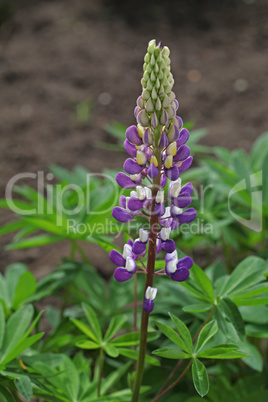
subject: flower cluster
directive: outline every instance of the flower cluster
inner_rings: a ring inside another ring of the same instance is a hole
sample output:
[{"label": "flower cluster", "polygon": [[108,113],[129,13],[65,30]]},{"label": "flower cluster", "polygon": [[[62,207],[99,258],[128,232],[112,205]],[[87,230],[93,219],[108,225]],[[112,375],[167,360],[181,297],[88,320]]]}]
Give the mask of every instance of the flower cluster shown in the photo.
[{"label": "flower cluster", "polygon": [[[149,43],[147,52],[144,59],[144,73],[141,81],[143,90],[137,100],[137,104],[134,114],[138,123],[127,128],[124,146],[129,156],[123,166],[126,173],[120,172],[116,178],[117,183],[123,188],[132,190],[129,196],[121,196],[119,202],[120,206],[114,208],[112,214],[115,219],[120,222],[129,222],[136,216],[141,216],[147,218],[151,225],[153,215],[158,227],[157,233],[140,229],[139,238],[134,241],[130,240],[125,245],[122,254],[115,250],[111,251],[110,258],[117,266],[114,275],[115,279],[120,282],[128,280],[137,272],[147,273],[147,269],[143,264],[142,259],[146,254],[146,248],[150,235],[155,243],[155,253],[158,254],[162,250],[167,253],[165,259],[165,268],[153,274],[158,275],[167,274],[172,280],[183,281],[187,279],[193,262],[190,257],[178,258],[174,241],[169,238],[172,230],[176,229],[179,225],[192,222],[196,217],[196,212],[194,208],[186,208],[190,205],[193,187],[190,182],[182,186],[180,174],[191,166],[192,160],[190,149],[186,144],[189,138],[189,132],[183,126],[182,120],[177,114],[179,104],[172,89],[174,82],[170,69],[169,49],[158,44],[154,40]],[[145,294],[144,308],[145,312],[152,312],[156,292],[150,285]],[[147,179],[147,185],[142,184],[142,179]],[[168,185],[168,190],[165,197],[165,189]],[[137,266],[137,259],[141,265]]]}]

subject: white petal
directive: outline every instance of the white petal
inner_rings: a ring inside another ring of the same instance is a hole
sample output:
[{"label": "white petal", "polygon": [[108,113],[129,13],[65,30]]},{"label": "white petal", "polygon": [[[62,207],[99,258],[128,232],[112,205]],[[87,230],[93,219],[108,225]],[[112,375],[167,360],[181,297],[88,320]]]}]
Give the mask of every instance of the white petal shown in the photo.
[{"label": "white petal", "polygon": [[123,258],[126,259],[127,259],[128,256],[132,256],[132,248],[129,244],[125,244],[123,250]]},{"label": "white petal", "polygon": [[162,240],[165,241],[169,239],[169,236],[171,231],[171,227],[167,228],[162,228],[161,231],[160,235]]},{"label": "white petal", "polygon": [[135,266],[135,260],[129,256],[126,259],[126,265],[125,267],[127,271],[132,272],[134,270]]},{"label": "white petal", "polygon": [[164,192],[162,189],[160,192],[160,189],[157,193],[156,198],[156,203],[164,203]]},{"label": "white petal", "polygon": [[148,286],[146,290],[145,297],[148,300],[154,300],[156,296],[157,292],[157,288],[155,288]]},{"label": "white petal", "polygon": [[145,188],[144,188],[141,186],[137,186],[136,188],[137,192],[137,196],[141,201],[145,199],[146,197],[146,195]]},{"label": "white petal", "polygon": [[139,230],[139,237],[141,242],[146,243],[148,241],[149,235],[148,231],[141,228]]}]

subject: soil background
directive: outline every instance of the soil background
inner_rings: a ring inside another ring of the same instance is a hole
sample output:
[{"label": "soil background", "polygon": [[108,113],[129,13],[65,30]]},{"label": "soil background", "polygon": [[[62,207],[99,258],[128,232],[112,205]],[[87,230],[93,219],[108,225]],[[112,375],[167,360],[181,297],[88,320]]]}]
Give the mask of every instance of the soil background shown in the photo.
[{"label": "soil background", "polygon": [[[26,1],[11,2],[7,0],[0,0],[0,193],[4,196],[7,182],[17,173],[26,172],[48,171],[48,166],[53,163],[70,169],[79,164],[94,172],[100,172],[104,168],[121,168],[125,155],[92,147],[94,140],[110,142],[114,140],[103,130],[106,124],[116,120],[128,126],[135,123],[133,113],[136,98],[140,95],[143,59],[148,41],[153,38],[168,46],[171,50],[172,70],[175,80],[174,90],[180,103],[180,115],[184,121],[194,120],[196,128],[208,127],[209,134],[201,143],[211,145],[220,145],[231,149],[239,147],[248,151],[255,139],[268,128],[268,0],[216,0],[140,1],[113,0],[91,1],[82,0]],[[63,243],[30,250],[8,251],[4,249],[11,237],[5,236],[0,238],[1,272],[9,263],[17,261],[25,262],[38,278],[57,267],[62,255],[68,255],[69,245]],[[98,247],[88,245],[87,251],[94,264],[103,272],[111,272],[112,267],[107,257]],[[92,107],[88,124],[81,124],[77,119],[77,105],[85,101]],[[12,219],[12,214],[1,209],[0,225]]]}]

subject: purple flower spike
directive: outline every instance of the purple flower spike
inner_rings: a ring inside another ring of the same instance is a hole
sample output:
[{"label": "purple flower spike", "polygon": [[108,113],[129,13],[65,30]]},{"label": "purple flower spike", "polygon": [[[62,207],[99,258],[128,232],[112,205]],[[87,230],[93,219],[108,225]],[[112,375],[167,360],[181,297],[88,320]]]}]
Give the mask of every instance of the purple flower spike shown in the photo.
[{"label": "purple flower spike", "polygon": [[184,144],[188,141],[189,137],[189,131],[185,128],[181,130],[179,138],[177,142],[177,145],[178,147]]},{"label": "purple flower spike", "polygon": [[129,201],[128,199],[128,203],[127,205],[129,210],[133,211],[137,211],[143,208],[143,201],[139,200],[139,198],[134,197],[130,197]]},{"label": "purple flower spike", "polygon": [[197,213],[195,209],[194,208],[190,208],[186,210],[181,214],[179,215],[178,220],[181,223],[179,224],[190,223],[197,217]]},{"label": "purple flower spike", "polygon": [[120,207],[115,207],[114,209],[113,207],[112,215],[116,220],[120,222],[125,223],[133,219],[133,216],[124,209]]},{"label": "purple flower spike", "polygon": [[193,158],[191,155],[190,158],[189,156],[186,160],[185,159],[182,163],[179,168],[180,172],[182,172],[186,170],[191,166]]},{"label": "purple flower spike", "polygon": [[191,203],[191,197],[188,192],[181,193],[180,191],[180,195],[176,198],[173,200],[173,204],[178,207],[180,208],[184,208],[190,205]]},{"label": "purple flower spike", "polygon": [[153,162],[152,162],[149,167],[148,170],[148,175],[153,179],[157,176],[159,172],[158,173],[158,169]]},{"label": "purple flower spike", "polygon": [[169,169],[165,169],[165,173],[168,178],[172,181],[174,181],[178,179],[180,174],[179,168],[177,166],[173,166],[173,167]]},{"label": "purple flower spike", "polygon": [[124,173],[123,172],[119,172],[116,177],[116,180],[119,186],[123,188],[130,189],[134,188],[136,186],[134,182],[130,179],[131,178]]},{"label": "purple flower spike", "polygon": [[177,269],[174,273],[170,275],[171,279],[178,282],[182,282],[188,279],[188,278],[190,274],[188,269],[184,267],[182,268]]},{"label": "purple flower spike", "polygon": [[115,265],[120,266],[125,266],[125,264],[126,262],[121,253],[120,253],[116,250],[112,249],[109,255],[109,256],[111,260]]},{"label": "purple flower spike", "polygon": [[142,143],[142,139],[140,138],[138,130],[136,126],[135,125],[131,125],[133,126],[128,127],[126,131],[126,136],[129,142],[136,145],[141,145]]},{"label": "purple flower spike", "polygon": [[139,255],[140,255],[146,251],[146,244],[145,244],[138,240],[136,240],[133,245],[133,246],[132,250],[134,254]]},{"label": "purple flower spike", "polygon": [[143,168],[136,162],[132,159],[128,158],[125,162],[123,166],[124,170],[128,173],[132,175],[137,174],[141,172]]},{"label": "purple flower spike", "polygon": [[176,248],[175,243],[172,239],[169,239],[164,242],[162,242],[162,249],[168,253],[172,253],[174,252]]},{"label": "purple flower spike", "polygon": [[124,147],[126,151],[130,156],[135,157],[136,157],[137,151],[136,146],[132,144],[128,141],[128,140],[127,138],[124,142]]},{"label": "purple flower spike", "polygon": [[153,311],[154,307],[154,302],[151,300],[144,300],[143,307],[144,311],[147,313],[151,313]]},{"label": "purple flower spike", "polygon": [[191,257],[187,256],[184,257],[178,261],[177,265],[177,269],[178,268],[186,267],[187,269],[191,269],[191,268],[193,265],[193,261]]},{"label": "purple flower spike", "polygon": [[175,163],[183,161],[189,156],[191,151],[189,147],[186,145],[181,145],[177,151],[177,154],[175,155],[173,159]]},{"label": "purple flower spike", "polygon": [[114,278],[119,282],[124,282],[132,278],[133,274],[127,271],[126,269],[122,267],[117,267],[114,273]]}]

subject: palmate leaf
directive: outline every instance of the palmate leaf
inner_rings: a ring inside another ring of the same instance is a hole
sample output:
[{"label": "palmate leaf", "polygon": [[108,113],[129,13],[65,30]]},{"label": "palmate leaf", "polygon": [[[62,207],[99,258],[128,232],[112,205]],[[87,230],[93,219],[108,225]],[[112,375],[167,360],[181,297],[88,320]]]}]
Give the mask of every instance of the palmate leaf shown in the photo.
[{"label": "palmate leaf", "polygon": [[188,352],[188,349],[186,345],[182,339],[173,329],[166,325],[159,322],[155,322],[158,327],[164,334],[167,337],[174,343],[178,346],[183,350],[187,352]]},{"label": "palmate leaf", "polygon": [[76,326],[79,329],[92,340],[99,345],[99,340],[97,337],[88,325],[83,322],[76,319],[71,318],[71,320]]},{"label": "palmate leaf", "polygon": [[193,353],[193,347],[192,338],[190,333],[186,325],[180,320],[175,316],[173,314],[169,313],[170,316],[172,320],[176,327],[176,328],[186,347],[186,351],[191,354]]},{"label": "palmate leaf", "polygon": [[219,359],[231,359],[247,357],[248,355],[249,354],[243,352],[237,351],[237,346],[235,345],[228,344],[224,344],[222,345],[218,345],[208,349],[199,353],[198,354],[198,358]]},{"label": "palmate leaf", "polygon": [[[127,348],[118,348],[119,354],[123,356],[127,357],[131,359],[138,360],[139,354],[140,353],[136,350]],[[158,360],[155,357],[147,355],[145,357],[145,362],[149,364],[151,364],[155,366],[160,366],[160,364]]]},{"label": "palmate leaf", "polygon": [[15,400],[12,394],[11,394],[9,390],[1,385],[0,386],[0,401],[3,402],[15,402]]},{"label": "palmate leaf", "polygon": [[191,278],[192,280],[198,287],[207,297],[208,300],[214,304],[215,298],[213,287],[212,283],[208,277],[202,270],[202,269],[195,264],[194,265],[191,269]]},{"label": "palmate leaf", "polygon": [[88,305],[84,303],[82,303],[82,307],[86,316],[87,320],[90,325],[90,326],[98,341],[101,341],[102,339],[102,334],[100,325],[96,315],[93,309]]},{"label": "palmate leaf", "polygon": [[106,341],[108,341],[112,339],[123,325],[125,324],[127,318],[125,317],[127,316],[115,316],[117,317],[113,317],[105,334],[104,339]]},{"label": "palmate leaf", "polygon": [[212,304],[206,303],[201,303],[197,304],[194,304],[183,307],[183,311],[186,312],[191,313],[195,313],[204,312],[210,310],[212,308]]},{"label": "palmate leaf", "polygon": [[194,385],[196,390],[201,397],[203,397],[208,393],[209,389],[209,381],[207,372],[206,368],[198,359],[194,359],[193,361],[192,368],[192,376]]},{"label": "palmate leaf", "polygon": [[33,395],[33,391],[31,381],[29,377],[25,376],[24,376],[15,380],[14,383],[18,391],[28,400],[30,400],[31,399]]},{"label": "palmate leaf", "polygon": [[236,330],[238,335],[242,338],[245,334],[245,327],[244,322],[240,313],[236,305],[231,299],[227,298],[223,298],[220,303],[220,305],[224,312],[227,317],[233,325]]}]

